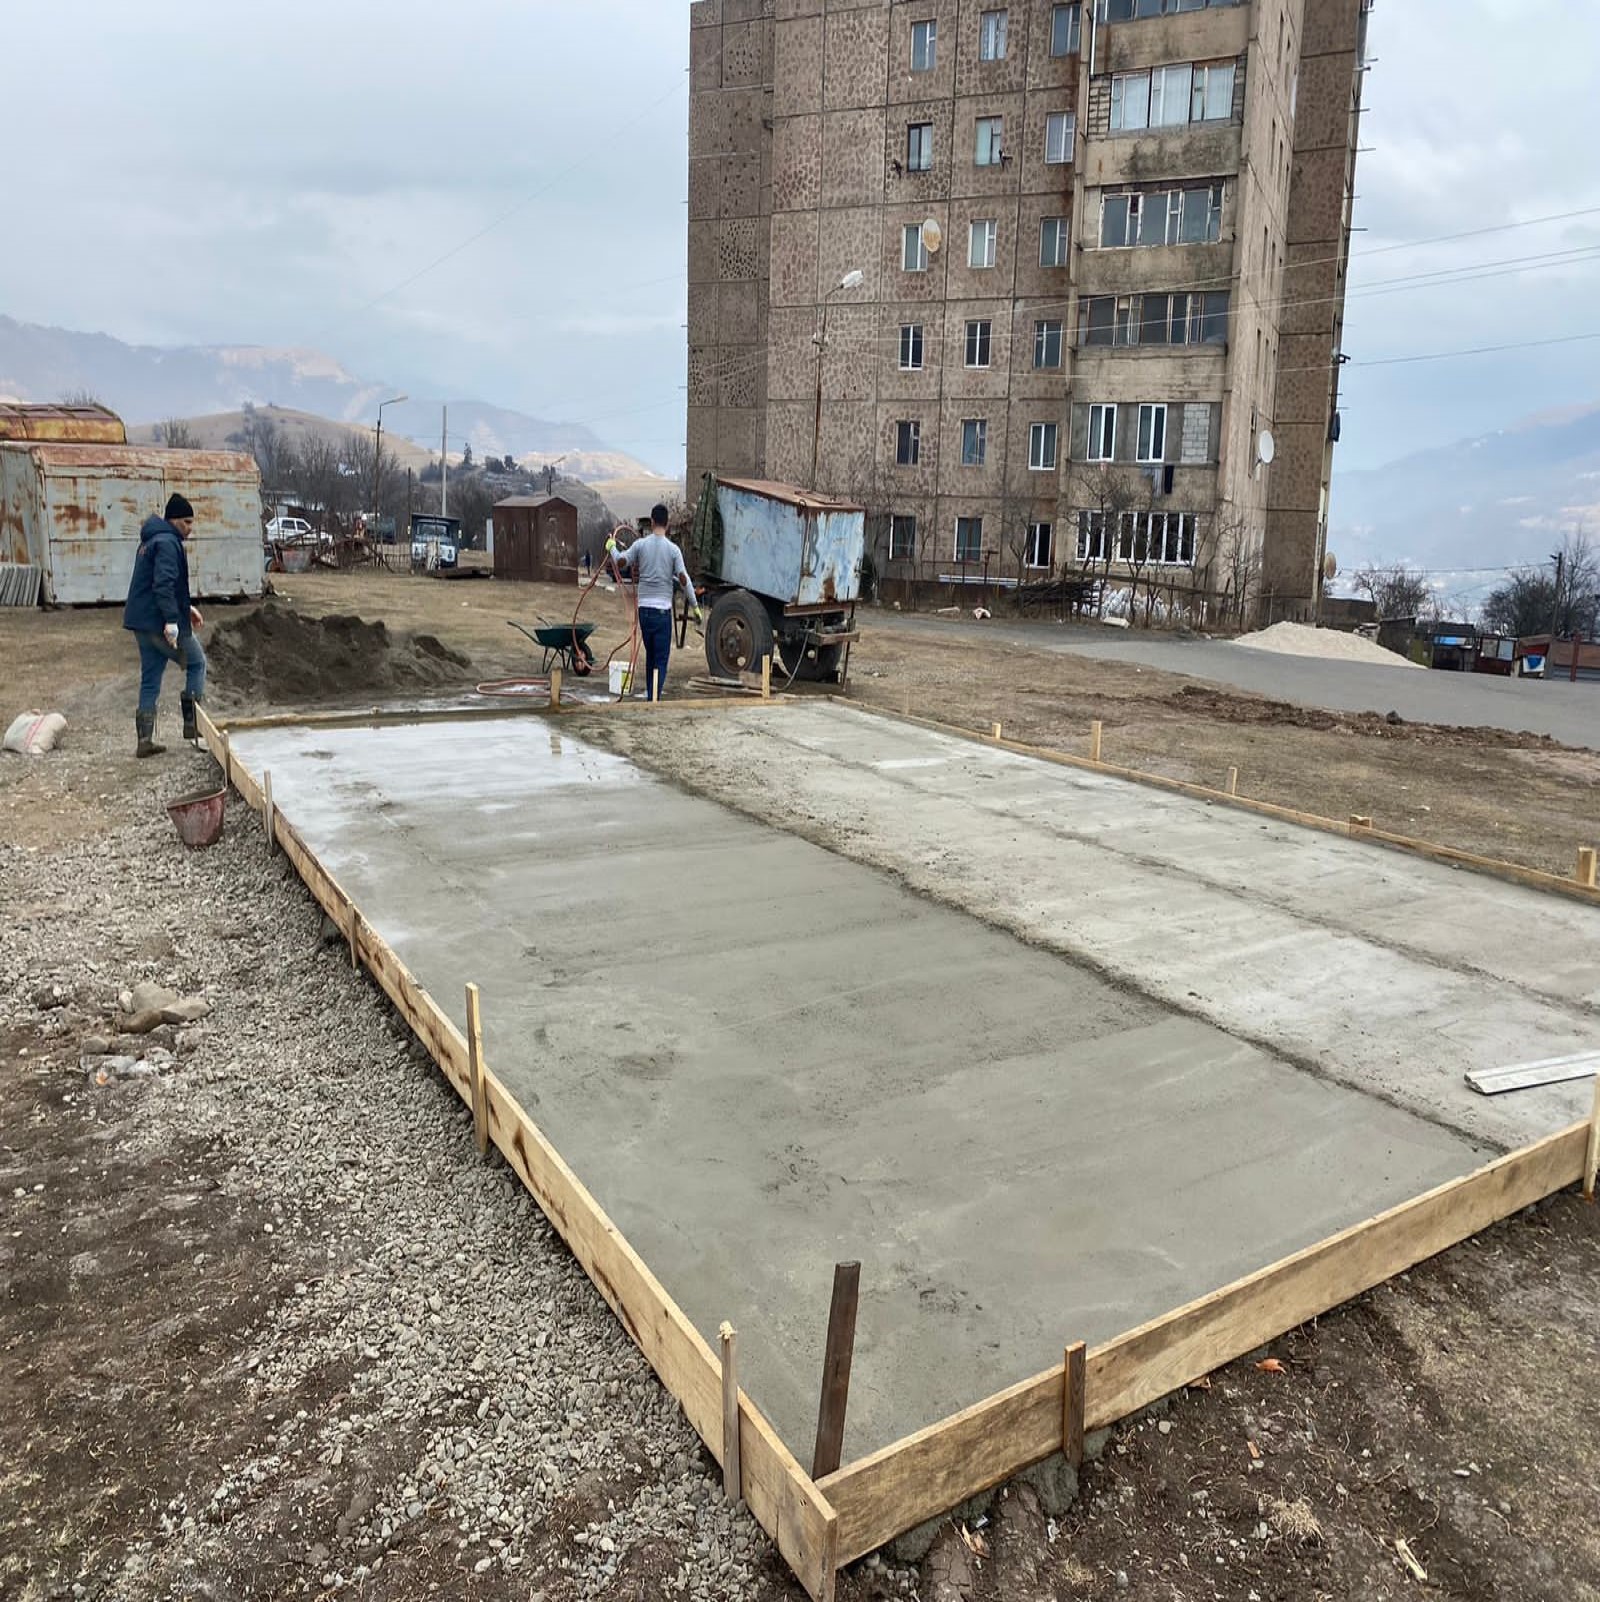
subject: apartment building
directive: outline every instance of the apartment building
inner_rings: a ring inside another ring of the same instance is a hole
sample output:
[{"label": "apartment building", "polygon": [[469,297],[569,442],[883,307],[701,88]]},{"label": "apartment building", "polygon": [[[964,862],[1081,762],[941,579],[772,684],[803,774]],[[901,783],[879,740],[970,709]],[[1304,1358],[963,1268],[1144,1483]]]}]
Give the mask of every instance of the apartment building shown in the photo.
[{"label": "apartment building", "polygon": [[688,459],[691,486],[706,469],[794,481],[866,503],[880,576],[897,579],[1026,578],[1078,567],[1153,577],[1227,607],[1247,582],[1252,616],[1312,616],[1320,596],[1367,0],[855,0],[701,0],[691,8]]}]

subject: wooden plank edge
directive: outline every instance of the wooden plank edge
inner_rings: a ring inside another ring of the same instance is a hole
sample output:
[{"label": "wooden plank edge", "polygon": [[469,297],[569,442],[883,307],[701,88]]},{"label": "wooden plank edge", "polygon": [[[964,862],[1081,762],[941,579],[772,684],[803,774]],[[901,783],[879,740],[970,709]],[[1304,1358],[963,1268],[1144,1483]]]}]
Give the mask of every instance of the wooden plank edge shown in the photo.
[{"label": "wooden plank edge", "polygon": [[[721,1365],[708,1344],[485,1061],[480,1082],[491,1138],[567,1245],[719,1463],[722,1458]],[[837,1561],[837,1515],[746,1393],[740,1391],[740,1443],[745,1501],[815,1602],[831,1602]],[[362,942],[362,960],[432,1055],[457,1093],[471,1106],[472,1089],[466,1038],[368,922]],[[354,903],[280,810],[277,821],[280,846],[320,906],[335,918]],[[248,803],[259,807],[263,797],[253,777],[236,761],[234,782]],[[220,731],[213,726],[208,737],[221,742]]]},{"label": "wooden plank edge", "polygon": [[997,739],[977,731],[877,705],[867,706],[836,694],[806,699],[821,699],[869,715],[907,723],[950,737],[1036,759],[1232,807],[1300,827],[1393,848],[1563,896],[1590,905],[1600,905],[1600,891],[1580,884],[1574,878],[1371,827],[1352,831],[1348,819],[1338,820],[1166,776],[1076,756],[1069,753],[1005,738]]},{"label": "wooden plank edge", "polygon": [[[1433,1189],[1092,1349],[1086,1360],[1085,1428],[1103,1428],[1496,1223],[1581,1180],[1590,1125],[1587,1120]],[[1061,1449],[1066,1384],[1060,1364],[838,1470],[818,1485],[839,1516],[841,1564],[854,1561],[891,1539]]]}]

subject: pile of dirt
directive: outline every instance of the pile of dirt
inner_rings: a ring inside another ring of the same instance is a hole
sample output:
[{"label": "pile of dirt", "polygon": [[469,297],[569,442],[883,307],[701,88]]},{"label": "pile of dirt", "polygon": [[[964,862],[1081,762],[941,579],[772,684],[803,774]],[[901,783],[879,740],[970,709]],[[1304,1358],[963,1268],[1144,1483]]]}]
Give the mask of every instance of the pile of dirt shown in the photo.
[{"label": "pile of dirt", "polygon": [[1421,664],[1413,662],[1359,635],[1283,621],[1257,632],[1240,636],[1234,643],[1249,648],[1290,655],[1359,662],[1392,667],[1420,668]]},{"label": "pile of dirt", "polygon": [[395,634],[382,623],[351,616],[306,616],[280,601],[271,600],[236,621],[218,626],[207,649],[216,695],[225,700],[304,703],[391,692],[460,685],[471,680],[472,662],[428,634]]}]

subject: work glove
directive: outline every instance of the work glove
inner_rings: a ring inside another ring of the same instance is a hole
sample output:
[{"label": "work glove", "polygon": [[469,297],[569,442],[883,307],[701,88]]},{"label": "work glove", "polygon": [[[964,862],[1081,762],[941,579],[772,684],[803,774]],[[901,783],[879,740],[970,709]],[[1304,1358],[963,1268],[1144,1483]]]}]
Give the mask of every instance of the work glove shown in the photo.
[{"label": "work glove", "polygon": [[607,538],[605,549],[608,555],[615,555],[618,549],[617,543],[614,537]]},{"label": "work glove", "polygon": [[698,625],[702,625],[704,620],[701,607],[697,604],[693,610],[693,620]]},{"label": "work glove", "polygon": [[179,629],[177,624],[169,623],[164,626],[163,633],[168,645],[175,650],[179,640]]}]

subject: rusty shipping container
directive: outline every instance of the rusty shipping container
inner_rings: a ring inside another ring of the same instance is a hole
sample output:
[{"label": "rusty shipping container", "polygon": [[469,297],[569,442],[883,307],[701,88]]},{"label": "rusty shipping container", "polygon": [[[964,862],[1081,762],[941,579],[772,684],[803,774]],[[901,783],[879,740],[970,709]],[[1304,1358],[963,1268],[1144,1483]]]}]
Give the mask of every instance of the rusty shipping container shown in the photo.
[{"label": "rusty shipping container", "polygon": [[258,469],[249,454],[96,444],[0,442],[0,562],[30,563],[43,571],[42,598],[48,604],[94,604],[124,600],[142,525],[147,516],[161,513],[171,492],[183,493],[196,509],[195,531],[188,545],[191,588],[197,599],[260,596],[263,586],[262,508]]},{"label": "rusty shipping container", "polygon": [[106,407],[95,405],[0,403],[0,441],[22,441],[40,443],[127,444],[124,423]]}]

